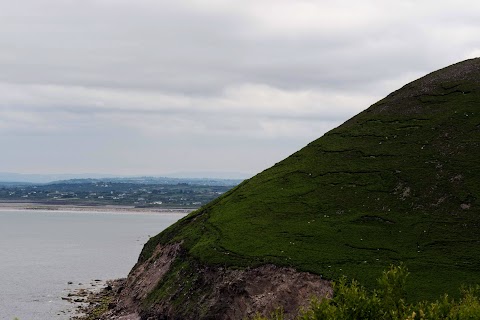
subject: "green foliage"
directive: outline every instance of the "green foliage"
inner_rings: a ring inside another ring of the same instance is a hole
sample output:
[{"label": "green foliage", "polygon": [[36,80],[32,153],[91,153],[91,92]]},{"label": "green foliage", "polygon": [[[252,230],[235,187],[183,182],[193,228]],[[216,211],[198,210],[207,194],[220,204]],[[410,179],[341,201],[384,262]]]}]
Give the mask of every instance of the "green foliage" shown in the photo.
[{"label": "green foliage", "polygon": [[[384,320],[432,320],[447,319],[451,320],[480,319],[480,304],[479,287],[462,290],[462,298],[458,301],[451,299],[446,295],[434,302],[423,301],[415,303],[407,303],[405,288],[408,272],[404,265],[391,266],[389,270],[384,271],[382,275],[378,280],[378,287],[372,291],[366,289],[354,280],[350,282],[344,277],[334,285],[334,294],[331,299],[325,298],[321,300],[313,299],[309,308],[302,311],[298,320],[352,320],[361,319]],[[263,319],[277,319],[272,317]]]},{"label": "green foliage", "polygon": [[269,317],[262,316],[262,315],[257,313],[253,318],[253,320],[283,320],[285,319],[284,312],[282,308],[277,308],[271,313]]},{"label": "green foliage", "polygon": [[389,270],[384,271],[378,281],[379,288],[377,292],[375,292],[382,302],[384,309],[388,310],[392,319],[395,319],[396,315],[403,314],[406,309],[406,281],[409,274],[406,268],[402,263],[400,266],[396,267],[392,265]]},{"label": "green foliage", "polygon": [[[480,286],[477,286],[463,290],[463,296],[461,300],[456,304],[450,303],[451,307],[451,311],[448,315],[448,319],[453,319],[457,320],[464,319],[480,319]],[[445,309],[445,306],[439,306],[442,307]]]},{"label": "green foliage", "polygon": [[[105,296],[100,299],[95,301],[90,307],[90,309],[86,315],[82,317],[81,317],[77,319],[86,320],[97,320],[109,310],[109,304],[114,300],[113,296]],[[76,319],[78,318],[73,318]]]}]

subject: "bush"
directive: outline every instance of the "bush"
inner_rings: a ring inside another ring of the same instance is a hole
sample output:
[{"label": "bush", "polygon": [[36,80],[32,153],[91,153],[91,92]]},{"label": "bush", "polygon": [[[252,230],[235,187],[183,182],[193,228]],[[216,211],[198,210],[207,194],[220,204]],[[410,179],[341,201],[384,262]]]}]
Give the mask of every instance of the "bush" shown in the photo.
[{"label": "bush", "polygon": [[[445,319],[449,320],[480,319],[480,287],[462,289],[462,298],[457,302],[445,295],[440,299],[434,302],[423,301],[411,304],[407,303],[405,286],[409,273],[406,267],[402,264],[398,266],[391,266],[388,270],[384,271],[378,280],[378,287],[372,291],[368,291],[355,280],[349,281],[344,277],[334,284],[334,293],[331,299],[325,298],[321,300],[313,299],[307,309],[301,311],[297,319],[302,320],[354,320],[358,319],[393,320],[434,320]],[[254,319],[263,320],[270,319],[274,320],[283,319],[283,313],[280,318],[278,313],[268,318],[258,316]]]}]

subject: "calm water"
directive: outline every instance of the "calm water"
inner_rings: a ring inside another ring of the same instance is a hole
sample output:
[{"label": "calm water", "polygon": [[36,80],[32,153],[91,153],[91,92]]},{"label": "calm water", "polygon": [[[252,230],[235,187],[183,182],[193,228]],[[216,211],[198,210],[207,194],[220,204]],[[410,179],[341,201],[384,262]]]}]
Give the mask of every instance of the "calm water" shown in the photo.
[{"label": "calm water", "polygon": [[[87,288],[94,279],[104,280],[125,277],[135,263],[143,245],[150,238],[185,215],[181,213],[117,213],[38,211],[0,211],[0,320],[12,320],[15,316],[22,320],[31,320],[68,319],[71,314],[64,311],[72,308],[71,304],[61,299],[74,289]],[[74,284],[68,285],[71,280]]]}]

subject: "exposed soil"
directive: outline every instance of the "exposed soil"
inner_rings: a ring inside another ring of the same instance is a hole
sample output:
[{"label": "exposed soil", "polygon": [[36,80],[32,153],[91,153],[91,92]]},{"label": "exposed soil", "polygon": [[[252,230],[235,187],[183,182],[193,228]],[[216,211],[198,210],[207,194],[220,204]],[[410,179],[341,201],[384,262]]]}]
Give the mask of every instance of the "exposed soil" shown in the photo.
[{"label": "exposed soil", "polygon": [[291,268],[268,265],[245,270],[199,266],[196,272],[201,280],[196,282],[202,286],[189,289],[192,294],[188,301],[196,307],[192,308],[174,304],[174,294],[158,302],[151,308],[147,310],[142,309],[142,303],[162,279],[169,270],[175,260],[180,256],[182,251],[181,244],[158,246],[150,259],[134,267],[124,284],[109,292],[116,292],[110,304],[110,309],[100,318],[123,320],[154,319],[242,319],[259,314],[268,315],[279,307],[283,308],[286,319],[293,319],[298,313],[299,309],[309,303],[310,299],[314,297],[329,297],[332,293],[331,283],[319,276],[304,272],[298,272]]}]

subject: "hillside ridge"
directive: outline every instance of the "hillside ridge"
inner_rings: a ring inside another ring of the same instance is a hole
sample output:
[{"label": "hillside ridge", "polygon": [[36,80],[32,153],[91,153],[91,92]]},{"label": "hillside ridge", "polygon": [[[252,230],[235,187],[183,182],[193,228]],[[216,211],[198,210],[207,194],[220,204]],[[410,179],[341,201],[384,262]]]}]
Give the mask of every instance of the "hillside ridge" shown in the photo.
[{"label": "hillside ridge", "polygon": [[[287,158],[239,185],[219,198],[189,215],[150,240],[145,246],[130,276],[143,269],[155,268],[155,263],[170,256],[159,252],[167,246],[179,246],[181,255],[170,255],[171,263],[161,278],[153,280],[155,285],[128,310],[135,311],[143,319],[157,318],[168,319],[184,318],[227,319],[218,307],[231,304],[235,299],[256,296],[246,285],[229,292],[227,301],[214,300],[217,283],[206,281],[200,270],[258,270],[268,265],[316,276],[317,281],[336,280],[345,275],[372,287],[378,274],[392,263],[405,262],[411,273],[409,300],[436,298],[446,292],[455,297],[460,285],[477,283],[480,275],[480,241],[478,234],[480,211],[478,206],[480,169],[480,58],[458,63],[429,74],[404,86]],[[134,283],[147,283],[150,279],[140,277]],[[257,308],[257,312],[268,312],[272,308]]]}]

